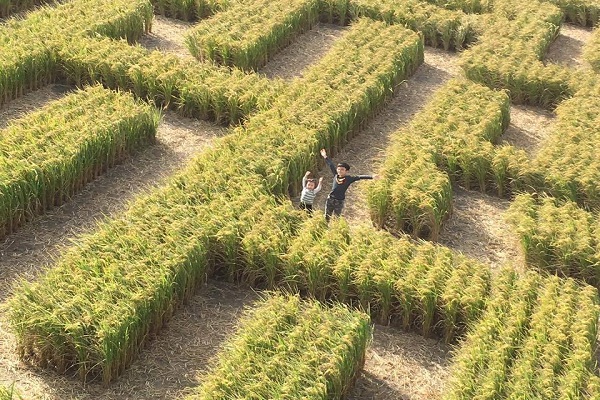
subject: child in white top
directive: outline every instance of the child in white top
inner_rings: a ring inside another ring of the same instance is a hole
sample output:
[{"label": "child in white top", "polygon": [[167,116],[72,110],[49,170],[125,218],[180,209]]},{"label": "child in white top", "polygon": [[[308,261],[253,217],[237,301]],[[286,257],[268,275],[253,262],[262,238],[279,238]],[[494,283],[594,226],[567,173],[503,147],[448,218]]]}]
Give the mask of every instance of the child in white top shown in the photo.
[{"label": "child in white top", "polygon": [[311,173],[310,171],[307,171],[302,179],[302,185],[303,189],[301,193],[300,200],[300,208],[307,211],[310,216],[313,212],[313,205],[316,194],[321,190],[323,177],[319,178],[318,184],[315,188],[315,180],[309,177]]}]

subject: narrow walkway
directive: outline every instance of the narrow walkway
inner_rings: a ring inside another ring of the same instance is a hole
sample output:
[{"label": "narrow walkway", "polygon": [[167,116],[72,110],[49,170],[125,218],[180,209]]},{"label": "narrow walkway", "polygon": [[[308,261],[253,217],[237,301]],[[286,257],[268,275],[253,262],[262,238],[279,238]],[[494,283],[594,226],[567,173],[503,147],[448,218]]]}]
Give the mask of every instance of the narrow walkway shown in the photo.
[{"label": "narrow walkway", "polygon": [[453,213],[441,230],[439,243],[490,266],[493,271],[510,262],[516,268],[524,268],[524,255],[521,249],[518,237],[511,225],[504,220],[504,215],[510,205],[510,201],[478,192],[465,190],[455,186],[453,197]]},{"label": "narrow walkway", "polygon": [[428,399],[441,399],[444,393],[445,385],[448,377],[451,354],[451,347],[435,340],[425,338],[415,333],[407,333],[394,328],[375,325],[372,344],[367,353],[364,369],[353,390],[349,393],[348,400]]},{"label": "narrow walkway", "polygon": [[524,150],[530,158],[534,158],[543,146],[545,140],[549,137],[552,130],[555,117],[555,114],[551,112],[538,107],[519,105],[511,105],[510,114],[510,124],[500,139],[500,144],[508,144]]},{"label": "narrow walkway", "polygon": [[194,26],[195,22],[187,22],[159,15],[155,15],[150,33],[145,35],[140,39],[139,44],[143,47],[149,50],[158,50],[166,53],[170,53],[182,58],[194,59],[188,50],[185,44],[185,36],[188,29]]},{"label": "narrow walkway", "polygon": [[340,37],[346,32],[348,28],[335,25],[318,23],[309,31],[302,34],[295,38],[294,42],[273,56],[269,62],[258,71],[270,79],[278,78],[290,80],[296,77],[301,77],[303,72],[312,65],[317,63],[331,48]]},{"label": "narrow walkway", "polygon": [[43,107],[49,103],[61,99],[71,91],[76,89],[74,87],[58,84],[51,84],[33,92],[29,92],[19,98],[12,100],[0,107],[0,129],[6,128],[11,122]]}]

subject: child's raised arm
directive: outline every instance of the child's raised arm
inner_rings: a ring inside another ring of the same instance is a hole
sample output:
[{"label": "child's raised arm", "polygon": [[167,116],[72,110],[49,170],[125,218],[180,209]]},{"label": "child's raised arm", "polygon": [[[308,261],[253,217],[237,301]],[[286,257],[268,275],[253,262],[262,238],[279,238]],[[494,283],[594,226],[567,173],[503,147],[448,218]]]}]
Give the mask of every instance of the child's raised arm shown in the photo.
[{"label": "child's raised arm", "polygon": [[318,181],[318,185],[317,186],[314,190],[315,194],[319,192],[322,188],[322,185],[323,177],[320,177]]},{"label": "child's raised arm", "polygon": [[323,157],[324,158],[327,165],[328,165],[334,176],[338,174],[337,173],[336,167],[331,160],[327,157],[327,153],[325,149],[321,149],[320,153]]}]

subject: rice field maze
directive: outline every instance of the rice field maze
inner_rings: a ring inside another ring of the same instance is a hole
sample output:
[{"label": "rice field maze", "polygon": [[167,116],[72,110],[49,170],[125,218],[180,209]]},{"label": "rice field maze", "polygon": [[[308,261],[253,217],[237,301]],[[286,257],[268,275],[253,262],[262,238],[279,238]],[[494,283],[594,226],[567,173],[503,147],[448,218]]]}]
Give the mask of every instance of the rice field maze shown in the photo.
[{"label": "rice field maze", "polygon": [[[208,0],[175,2],[159,0],[71,0],[54,3],[0,0],[0,399],[510,399],[599,399],[598,334],[600,271],[600,165],[596,150],[600,145],[600,3],[596,0],[471,1],[403,0]],[[322,213],[334,178],[319,153],[322,148],[336,162],[349,162],[352,174],[375,174],[374,179],[352,185],[342,216],[326,221]],[[325,180],[312,217],[297,207],[306,170]]]}]

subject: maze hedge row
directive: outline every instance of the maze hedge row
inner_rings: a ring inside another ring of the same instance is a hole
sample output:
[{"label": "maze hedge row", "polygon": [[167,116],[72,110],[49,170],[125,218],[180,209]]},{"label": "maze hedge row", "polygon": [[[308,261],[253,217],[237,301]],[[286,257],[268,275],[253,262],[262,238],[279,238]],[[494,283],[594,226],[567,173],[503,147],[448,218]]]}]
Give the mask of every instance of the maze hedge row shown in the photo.
[{"label": "maze hedge row", "polygon": [[297,296],[273,295],[256,304],[256,308],[242,317],[238,331],[225,344],[214,367],[203,380],[202,384],[189,399],[262,398],[269,399],[281,398],[298,399],[341,399],[347,392],[364,363],[366,347],[371,339],[371,327],[369,318],[366,314],[350,310],[342,305],[325,306],[316,301],[303,301]]},{"label": "maze hedge row", "polygon": [[213,17],[198,24],[190,30],[186,37],[186,43],[192,55],[202,61],[210,61],[225,65],[235,66],[244,70],[256,70],[267,62],[277,51],[291,42],[295,36],[310,29],[318,20],[319,8],[319,0],[289,0],[284,2],[265,0],[255,0],[250,2],[238,3]]},{"label": "maze hedge row", "polygon": [[600,230],[597,225],[598,215],[580,208],[574,203],[570,201],[561,202],[551,197],[544,197],[537,199],[531,195],[525,194],[517,197],[509,209],[510,220],[519,236],[528,264],[555,274],[581,279],[597,287],[600,285]]},{"label": "maze hedge row", "polygon": [[[554,398],[599,398],[600,380],[594,373],[594,353],[598,314],[597,292],[589,287],[531,272],[519,277],[511,270],[492,279],[484,266],[439,246],[414,242],[365,227],[352,231],[340,218],[327,227],[322,218],[308,219],[291,207],[285,196],[298,191],[297,183],[305,170],[314,166],[314,155],[322,146],[335,151],[376,112],[397,85],[423,62],[423,38],[399,26],[355,19],[363,15],[420,29],[428,43],[457,49],[481,34],[479,42],[461,56],[467,77],[491,87],[507,89],[512,101],[553,107],[569,96],[562,119],[573,145],[545,164],[544,157],[523,164],[524,155],[508,146],[493,148],[492,143],[509,121],[506,96],[471,84],[453,83],[448,91],[477,93],[479,104],[469,104],[477,113],[475,145],[462,152],[439,130],[421,138],[424,150],[406,152],[415,176],[434,176],[431,193],[442,198],[450,193],[446,175],[485,190],[491,186],[501,194],[526,184],[593,207],[597,196],[592,184],[594,164],[583,169],[582,178],[564,182],[553,178],[554,159],[566,159],[593,141],[594,113],[600,85],[589,84],[586,75],[542,63],[543,54],[557,33],[563,16],[557,7],[545,3],[504,0],[473,4],[471,9],[458,0],[450,7],[468,12],[493,11],[479,19],[408,0],[388,2],[331,0],[320,2],[321,19],[342,22],[355,21],[353,28],[317,66],[289,85],[268,86],[255,76],[225,72],[217,67],[196,66],[108,39],[83,37],[92,32],[132,41],[149,27],[147,3],[130,3],[133,10],[114,19],[95,14],[74,37],[57,30],[59,18],[69,19],[76,8],[92,4],[81,0],[33,13],[31,19],[10,21],[0,30],[0,44],[15,51],[0,57],[2,94],[4,102],[63,74],[76,82],[98,82],[132,91],[159,104],[225,121],[234,121],[258,109],[245,123],[171,179],[167,185],[134,202],[124,214],[102,223],[94,233],[84,236],[58,260],[57,265],[34,283],[22,283],[9,302],[9,316],[22,356],[40,365],[75,370],[85,379],[101,375],[106,383],[118,376],[134,358],[150,333],[159,329],[182,301],[208,276],[222,275],[260,287],[283,287],[324,300],[335,299],[368,307],[376,318],[451,339],[468,328],[469,332],[456,356],[448,399],[549,397]],[[563,258],[562,245],[573,259],[589,244],[570,233],[556,246],[544,231],[539,243],[561,250],[550,256]],[[244,376],[223,380],[218,371],[206,381],[219,391],[225,387],[245,389]],[[439,104],[441,119],[433,127],[462,127],[462,121],[451,119],[454,104]],[[343,394],[344,384],[320,383],[303,389],[324,389]],[[241,96],[225,87],[238,78],[249,79]],[[32,39],[53,33],[60,39],[37,46]],[[278,355],[259,365],[277,373]],[[224,368],[236,358],[226,351],[219,361]],[[593,8],[586,8],[582,21],[594,20]],[[256,390],[279,390],[261,380]],[[538,213],[530,200],[522,213]],[[574,208],[565,214],[589,220]],[[77,45],[84,45],[92,56],[88,61]],[[37,59],[26,59],[28,42]],[[23,47],[14,40],[15,34],[24,35]],[[316,247],[320,257],[304,257]],[[195,72],[202,76],[191,83],[187,79]],[[207,82],[223,84],[213,92]],[[562,150],[551,144],[545,152]],[[183,95],[197,89],[197,97]],[[353,375],[346,371],[339,382]],[[569,113],[569,106],[582,112]],[[253,98],[257,86],[262,93]]]},{"label": "maze hedge row", "polygon": [[[75,0],[52,8],[48,7],[37,10],[29,14],[23,19],[13,19],[0,26],[0,100],[0,105],[23,94],[26,90],[34,90],[56,79],[59,64],[55,52],[57,48],[68,42],[71,38],[88,34],[97,33],[116,38],[126,38],[130,41],[134,41],[150,29],[150,24],[153,17],[151,4],[143,0],[134,1],[112,0],[93,1],[89,0]],[[119,13],[112,12],[119,8]]]}]

